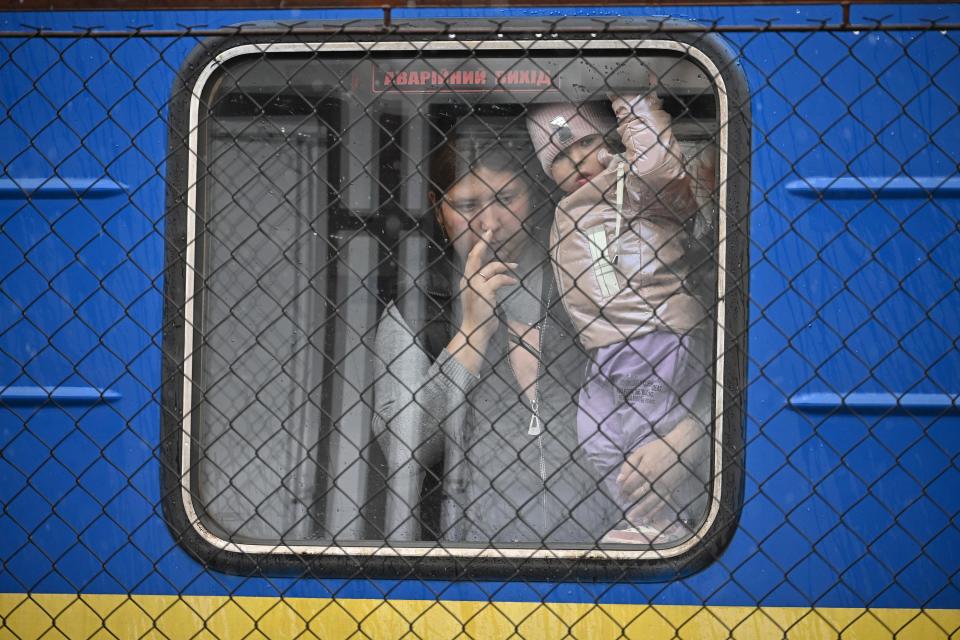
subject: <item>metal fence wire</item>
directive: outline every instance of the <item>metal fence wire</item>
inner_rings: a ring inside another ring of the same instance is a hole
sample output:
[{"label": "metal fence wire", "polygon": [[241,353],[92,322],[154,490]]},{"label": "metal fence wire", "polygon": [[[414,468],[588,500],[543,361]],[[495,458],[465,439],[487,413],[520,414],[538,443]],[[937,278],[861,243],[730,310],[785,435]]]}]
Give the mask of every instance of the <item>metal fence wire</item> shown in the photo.
[{"label": "metal fence wire", "polygon": [[960,631],[957,428],[960,141],[960,41],[954,24],[698,24],[676,20],[557,20],[258,25],[230,28],[0,32],[0,225],[0,499],[0,637],[635,638],[948,638]]}]

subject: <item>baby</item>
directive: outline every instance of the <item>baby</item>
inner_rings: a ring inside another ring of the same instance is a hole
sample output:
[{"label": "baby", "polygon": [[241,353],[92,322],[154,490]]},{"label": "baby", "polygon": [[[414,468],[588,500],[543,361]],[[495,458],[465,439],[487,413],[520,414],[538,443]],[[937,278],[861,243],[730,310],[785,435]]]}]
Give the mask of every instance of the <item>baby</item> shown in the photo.
[{"label": "baby", "polygon": [[[664,436],[689,414],[707,370],[699,357],[702,339],[697,337],[706,313],[702,305],[684,286],[690,268],[684,252],[685,224],[698,210],[678,144],[671,131],[671,119],[652,90],[644,95],[611,97],[614,113],[602,103],[529,105],[526,124],[543,168],[565,194],[557,208],[550,239],[551,255],[561,298],[582,343],[593,356],[580,394],[577,424],[579,442],[602,478],[607,491],[624,512],[625,521],[604,537],[603,542],[666,543],[688,534],[684,513],[687,504],[670,504],[670,491],[663,491],[658,506],[641,513],[630,512],[635,500],[621,492],[616,478],[627,456],[647,441]],[[616,128],[626,154],[615,154],[605,139]]]}]

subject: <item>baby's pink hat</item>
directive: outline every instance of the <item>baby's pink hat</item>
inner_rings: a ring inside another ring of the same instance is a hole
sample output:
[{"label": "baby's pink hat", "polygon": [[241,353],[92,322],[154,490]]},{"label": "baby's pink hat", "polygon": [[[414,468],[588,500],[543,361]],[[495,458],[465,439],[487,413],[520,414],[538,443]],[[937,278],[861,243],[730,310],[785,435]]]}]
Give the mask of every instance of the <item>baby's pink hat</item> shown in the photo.
[{"label": "baby's pink hat", "polygon": [[526,123],[531,140],[541,163],[548,176],[553,162],[562,151],[577,141],[589,135],[607,135],[616,128],[616,122],[611,109],[602,103],[596,102],[587,102],[582,104],[560,103],[534,104],[528,105]]}]

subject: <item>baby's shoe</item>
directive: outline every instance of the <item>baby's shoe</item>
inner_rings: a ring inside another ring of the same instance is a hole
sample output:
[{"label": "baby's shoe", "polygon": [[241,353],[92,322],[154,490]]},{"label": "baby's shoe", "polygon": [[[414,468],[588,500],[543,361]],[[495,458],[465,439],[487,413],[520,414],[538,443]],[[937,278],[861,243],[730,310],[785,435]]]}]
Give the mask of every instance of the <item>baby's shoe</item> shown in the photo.
[{"label": "baby's shoe", "polygon": [[609,531],[600,541],[601,544],[632,544],[651,545],[659,538],[661,534],[660,530],[651,526],[638,525]]},{"label": "baby's shoe", "polygon": [[677,520],[664,529],[648,525],[630,525],[609,531],[601,540],[600,544],[626,544],[649,545],[667,545],[688,538],[692,533],[687,523]]}]

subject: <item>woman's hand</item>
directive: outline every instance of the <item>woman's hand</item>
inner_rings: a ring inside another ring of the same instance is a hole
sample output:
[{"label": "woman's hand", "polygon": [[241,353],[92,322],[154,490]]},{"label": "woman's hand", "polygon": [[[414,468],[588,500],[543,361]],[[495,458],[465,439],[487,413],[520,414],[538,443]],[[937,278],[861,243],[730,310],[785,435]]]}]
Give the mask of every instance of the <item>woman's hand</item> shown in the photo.
[{"label": "woman's hand", "polygon": [[695,417],[687,417],[665,436],[652,440],[633,451],[621,467],[617,482],[625,499],[634,504],[627,518],[634,522],[642,522],[647,518],[672,520],[707,495],[707,484],[709,477],[710,440],[704,426]]},{"label": "woman's hand", "polygon": [[477,338],[487,341],[497,328],[497,319],[495,315],[496,299],[496,291],[503,286],[517,284],[518,280],[510,274],[517,264],[491,260],[492,254],[489,243],[492,239],[492,232],[488,231],[484,233],[468,254],[465,263],[464,276],[460,281],[460,296],[463,314],[463,318],[460,330],[468,336],[472,342]]},{"label": "woman's hand", "polygon": [[493,233],[489,231],[484,233],[465,258],[464,275],[461,279],[459,296],[462,307],[462,321],[458,332],[446,349],[474,375],[479,372],[488,343],[499,324],[495,314],[497,289],[505,286],[518,284],[518,279],[511,275],[517,264],[491,260],[492,254],[490,247]]}]

